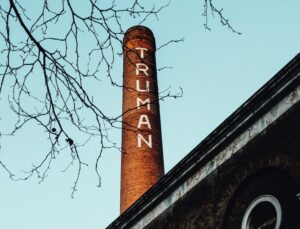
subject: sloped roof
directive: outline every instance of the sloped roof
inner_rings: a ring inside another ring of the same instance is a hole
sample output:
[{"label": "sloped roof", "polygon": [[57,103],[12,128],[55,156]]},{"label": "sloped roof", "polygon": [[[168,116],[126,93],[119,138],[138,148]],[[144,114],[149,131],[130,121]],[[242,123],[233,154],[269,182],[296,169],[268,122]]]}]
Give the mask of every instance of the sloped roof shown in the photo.
[{"label": "sloped roof", "polygon": [[124,228],[140,219],[156,205],[175,189],[192,174],[213,158],[222,149],[236,138],[253,123],[280,101],[298,86],[300,85],[300,53],[295,57],[272,78],[253,95],[211,133],[175,166],[129,208],[106,228]]}]

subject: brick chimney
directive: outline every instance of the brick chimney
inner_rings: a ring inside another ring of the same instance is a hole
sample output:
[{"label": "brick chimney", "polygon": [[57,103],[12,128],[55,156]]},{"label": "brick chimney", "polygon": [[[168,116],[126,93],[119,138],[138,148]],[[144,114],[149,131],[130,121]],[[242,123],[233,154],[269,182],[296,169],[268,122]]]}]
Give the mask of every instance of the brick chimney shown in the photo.
[{"label": "brick chimney", "polygon": [[157,76],[155,54],[156,49],[154,36],[151,30],[143,26],[136,26],[129,29],[125,34],[123,42],[124,64],[123,83],[124,87],[123,89],[122,150],[121,175],[121,196],[120,211],[123,212],[131,205],[163,176],[164,172],[162,143],[160,117],[157,80]]}]

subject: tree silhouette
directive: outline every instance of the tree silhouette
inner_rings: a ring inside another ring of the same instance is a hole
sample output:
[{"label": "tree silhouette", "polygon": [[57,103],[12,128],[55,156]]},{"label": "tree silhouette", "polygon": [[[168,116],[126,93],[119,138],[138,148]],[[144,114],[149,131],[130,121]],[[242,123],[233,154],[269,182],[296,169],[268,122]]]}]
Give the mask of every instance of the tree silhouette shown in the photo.
[{"label": "tree silhouette", "polygon": [[234,28],[229,21],[229,19],[223,15],[223,8],[220,9],[216,7],[212,0],[204,0],[204,6],[203,14],[201,14],[205,17],[205,21],[204,25],[205,29],[211,30],[210,26],[209,25],[209,20],[210,16],[215,17],[213,18],[217,17],[220,21],[220,23],[234,33],[241,35],[241,33]]},{"label": "tree silhouette", "polygon": [[[87,164],[81,160],[79,148],[93,137],[99,137],[99,149],[98,156],[95,162],[95,169],[101,186],[101,179],[98,169],[99,160],[103,151],[108,148],[119,147],[109,137],[107,130],[113,128],[121,128],[121,115],[113,117],[107,114],[105,110],[95,104],[94,100],[86,88],[86,82],[92,80],[99,81],[103,76],[108,78],[112,86],[121,87],[114,79],[111,73],[115,60],[116,55],[122,45],[122,38],[124,34],[124,17],[138,20],[135,24],[141,24],[151,16],[155,16],[168,5],[145,7],[139,0],[135,0],[130,3],[123,3],[121,7],[114,1],[105,4],[96,0],[81,1],[76,3],[69,0],[43,1],[31,3],[19,0],[1,1],[0,10],[0,96],[3,97],[6,89],[9,105],[16,117],[16,121],[10,133],[0,133],[13,136],[26,125],[36,124],[43,127],[50,143],[50,147],[38,164],[32,165],[31,169],[25,172],[24,177],[16,177],[0,158],[0,164],[12,180],[27,179],[36,174],[42,182],[46,177],[52,162],[59,153],[64,150],[69,150],[71,159],[70,165],[77,163],[78,167],[77,174],[72,190],[72,197],[76,190],[82,167]],[[210,13],[219,17],[223,25],[236,32],[222,15],[222,11],[214,7],[211,0],[204,0],[205,29],[209,29],[208,20]],[[73,137],[74,130],[83,134],[84,140],[80,142]],[[171,95],[168,90],[161,98],[172,97],[177,98],[180,94]],[[86,120],[83,115],[88,113],[94,120]],[[171,42],[177,42],[182,39],[171,41],[160,47],[163,47]]]}]

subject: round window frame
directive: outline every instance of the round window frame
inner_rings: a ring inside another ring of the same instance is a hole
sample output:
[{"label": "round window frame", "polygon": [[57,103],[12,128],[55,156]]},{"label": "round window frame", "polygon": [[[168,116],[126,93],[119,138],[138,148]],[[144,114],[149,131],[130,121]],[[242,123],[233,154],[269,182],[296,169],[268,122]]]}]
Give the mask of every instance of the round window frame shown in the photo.
[{"label": "round window frame", "polygon": [[258,197],[248,206],[248,207],[243,217],[242,222],[241,229],[250,229],[250,223],[252,219],[252,215],[253,211],[257,205],[263,202],[267,202],[271,204],[274,208],[276,213],[276,222],[275,229],[279,229],[281,224],[282,218],[282,208],[277,198],[271,195],[262,195]]}]

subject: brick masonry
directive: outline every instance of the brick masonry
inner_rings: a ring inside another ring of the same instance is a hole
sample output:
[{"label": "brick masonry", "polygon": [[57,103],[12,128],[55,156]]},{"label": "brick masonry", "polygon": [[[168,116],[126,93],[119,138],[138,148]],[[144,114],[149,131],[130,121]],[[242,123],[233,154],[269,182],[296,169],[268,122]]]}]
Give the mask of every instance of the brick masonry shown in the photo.
[{"label": "brick masonry", "polygon": [[121,173],[121,196],[120,211],[123,212],[161,178],[164,174],[163,155],[159,106],[155,52],[155,40],[152,32],[148,28],[141,26],[136,26],[129,29],[125,34],[123,44],[124,61],[123,90],[122,150]]},{"label": "brick masonry", "polygon": [[140,227],[129,227],[133,228],[158,229],[222,229],[230,229],[241,228],[241,221],[246,209],[252,201],[258,196],[262,194],[268,194],[275,195],[280,201],[283,211],[283,218],[280,229],[293,229],[300,228],[299,216],[300,208],[300,200],[296,197],[300,190],[300,146],[299,142],[300,134],[300,125],[299,121],[300,103],[298,103],[282,117],[240,150],[192,189],[146,226]]}]

